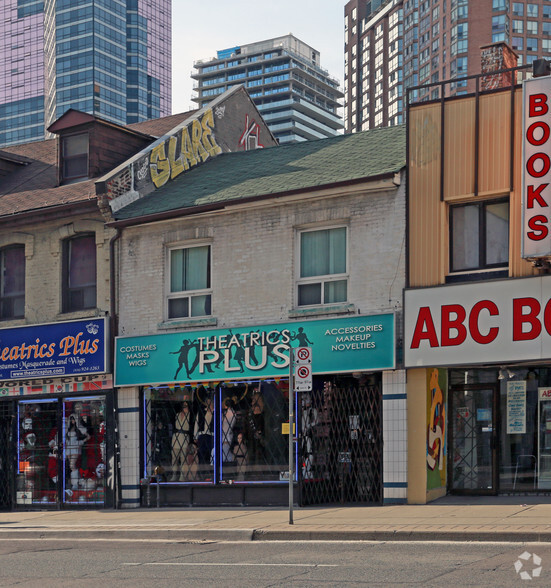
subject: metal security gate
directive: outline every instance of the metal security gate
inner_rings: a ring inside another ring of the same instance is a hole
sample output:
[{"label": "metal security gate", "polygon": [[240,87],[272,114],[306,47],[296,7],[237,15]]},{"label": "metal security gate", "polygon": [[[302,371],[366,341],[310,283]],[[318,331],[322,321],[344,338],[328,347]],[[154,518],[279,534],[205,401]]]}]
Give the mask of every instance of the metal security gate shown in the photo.
[{"label": "metal security gate", "polygon": [[13,451],[12,441],[13,435],[13,423],[12,412],[13,408],[10,402],[2,402],[0,405],[0,510],[9,510],[12,506],[12,494],[14,482]]},{"label": "metal security gate", "polygon": [[336,387],[327,381],[322,392],[302,393],[299,418],[301,423],[299,450],[300,454],[299,480],[300,484],[300,505],[336,503],[356,503],[381,504],[383,495],[382,472],[382,400],[379,385]]}]

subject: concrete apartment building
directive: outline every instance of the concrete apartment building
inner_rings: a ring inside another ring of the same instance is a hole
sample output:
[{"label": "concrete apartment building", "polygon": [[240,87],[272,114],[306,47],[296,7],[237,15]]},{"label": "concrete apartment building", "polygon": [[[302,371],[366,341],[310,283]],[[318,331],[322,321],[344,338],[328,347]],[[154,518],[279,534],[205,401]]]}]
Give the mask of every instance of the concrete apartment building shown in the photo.
[{"label": "concrete apartment building", "polygon": [[194,86],[197,96],[193,99],[201,108],[227,89],[240,84],[244,84],[271,131],[281,144],[330,137],[339,133],[343,127],[342,119],[337,113],[343,95],[339,88],[339,82],[320,66],[320,52],[290,34],[284,36],[218,51],[215,58],[203,59],[195,62],[192,77],[197,80]]},{"label": "concrete apartment building", "polygon": [[[446,86],[446,96],[458,95],[475,90],[474,83],[459,78],[480,73],[480,47],[499,42],[506,42],[518,56],[518,65],[530,64],[538,57],[551,56],[551,3],[545,0],[535,0],[531,2],[514,2],[507,0],[393,0],[382,1],[352,0],[345,5],[345,132],[354,132],[380,126],[399,124],[404,120],[407,88],[456,79],[458,81]],[[410,97],[411,101],[436,99],[440,97],[440,87],[434,86],[423,90],[413,91]]]}]

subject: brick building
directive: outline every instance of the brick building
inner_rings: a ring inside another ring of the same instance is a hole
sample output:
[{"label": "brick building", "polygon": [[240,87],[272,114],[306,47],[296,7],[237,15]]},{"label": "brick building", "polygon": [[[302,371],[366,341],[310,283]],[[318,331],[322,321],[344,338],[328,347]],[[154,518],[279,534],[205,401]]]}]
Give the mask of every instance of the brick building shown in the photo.
[{"label": "brick building", "polygon": [[138,478],[154,482],[162,505],[205,504],[284,504],[288,498],[288,442],[289,356],[293,346],[312,347],[313,389],[297,401],[300,441],[296,449],[298,474],[297,497],[301,504],[331,502],[379,503],[406,500],[405,382],[395,353],[401,330],[401,294],[404,281],[405,187],[403,179],[404,131],[403,126],[347,136],[224,155],[125,204],[125,192],[109,200],[114,221],[108,224],[120,231],[119,335],[115,349],[116,384],[128,410],[134,410],[135,426],[127,432],[143,452],[134,462],[142,469],[123,471],[124,505],[139,503]]},{"label": "brick building", "polygon": [[[124,402],[120,410],[113,384],[111,354],[112,336],[116,334],[116,273],[117,230],[107,226],[96,195],[96,181],[150,145],[164,144],[161,138],[168,132],[190,128],[190,145],[171,142],[168,157],[172,158],[172,174],[176,173],[174,158],[182,162],[180,153],[184,147],[197,164],[226,150],[253,148],[257,139],[269,145],[275,143],[243,89],[220,97],[217,104],[226,115],[214,118],[211,110],[190,112],[123,127],[76,110],[70,110],[48,128],[58,138],[15,146],[0,152],[0,358],[0,505],[4,508],[55,508],[77,505],[94,508],[117,505],[119,489],[115,465],[127,448],[124,438],[119,445],[115,430],[125,422]],[[160,182],[169,160],[158,149],[152,166],[154,181]],[[233,143],[223,132],[230,120],[237,120]],[[144,187],[144,181],[151,177],[139,169],[134,185]]]}]

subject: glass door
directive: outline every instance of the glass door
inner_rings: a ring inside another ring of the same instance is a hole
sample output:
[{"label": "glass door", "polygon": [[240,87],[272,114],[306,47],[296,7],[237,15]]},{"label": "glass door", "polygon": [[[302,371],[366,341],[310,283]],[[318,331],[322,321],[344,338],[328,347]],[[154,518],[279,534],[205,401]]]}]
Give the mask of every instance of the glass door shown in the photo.
[{"label": "glass door", "polygon": [[459,493],[493,494],[497,493],[496,464],[497,431],[496,404],[496,388],[486,386],[479,388],[472,388],[462,387],[451,390],[451,438],[450,442],[451,454],[451,479],[449,483],[451,491]]},{"label": "glass door", "polygon": [[104,483],[106,470],[105,439],[106,430],[104,417],[105,413],[105,397],[96,397],[88,398],[78,397],[64,399],[62,412],[63,450],[64,463],[62,485],[62,499],[64,504],[102,505],[105,500],[105,487]]}]

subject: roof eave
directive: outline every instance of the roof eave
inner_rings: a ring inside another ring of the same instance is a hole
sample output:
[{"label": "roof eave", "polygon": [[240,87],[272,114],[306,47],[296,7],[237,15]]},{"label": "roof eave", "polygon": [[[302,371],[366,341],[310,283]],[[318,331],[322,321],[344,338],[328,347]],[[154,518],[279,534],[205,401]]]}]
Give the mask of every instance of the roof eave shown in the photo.
[{"label": "roof eave", "polygon": [[323,190],[329,188],[334,188],[358,185],[358,184],[375,182],[389,178],[393,178],[402,168],[395,170],[372,176],[359,178],[289,190],[276,193],[269,193],[238,199],[221,201],[214,203],[197,206],[189,206],[132,218],[117,220],[106,223],[107,226],[118,228],[122,228],[155,222],[174,219],[184,216],[190,216],[227,208],[232,205],[241,205],[271,199],[276,199],[303,193],[309,193]]}]

